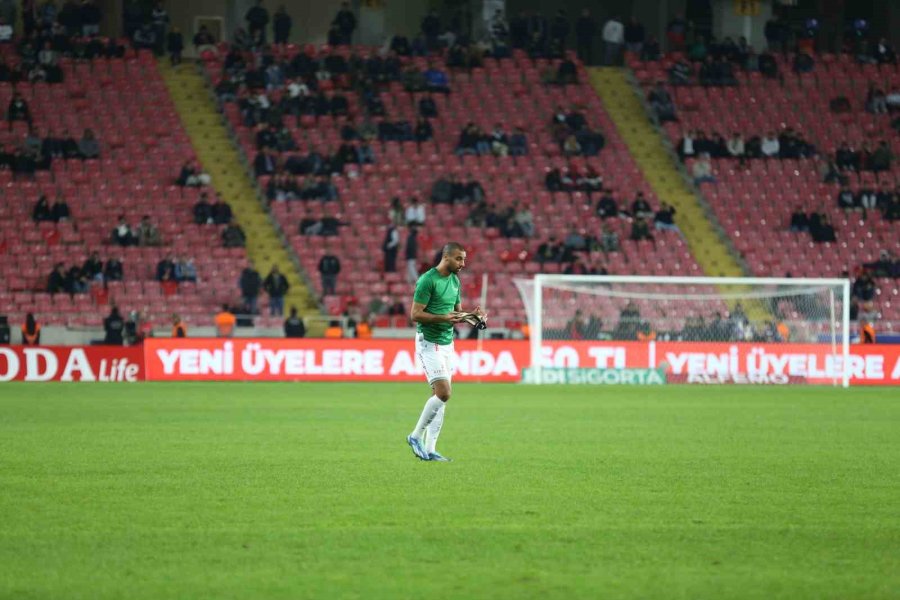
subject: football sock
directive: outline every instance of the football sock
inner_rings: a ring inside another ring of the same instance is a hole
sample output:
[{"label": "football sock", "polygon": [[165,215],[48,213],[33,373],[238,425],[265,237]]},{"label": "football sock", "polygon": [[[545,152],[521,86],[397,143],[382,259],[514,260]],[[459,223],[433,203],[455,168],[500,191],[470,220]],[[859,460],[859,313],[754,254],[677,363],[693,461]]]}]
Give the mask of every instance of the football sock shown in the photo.
[{"label": "football sock", "polygon": [[421,439],[423,436],[427,426],[433,421],[439,410],[443,405],[443,403],[438,397],[433,395],[426,402],[417,424],[411,435],[415,438]]},{"label": "football sock", "polygon": [[426,450],[429,454],[435,451],[437,441],[443,424],[445,408],[445,404],[442,403],[437,413],[431,422],[427,427],[427,435],[425,447]]}]

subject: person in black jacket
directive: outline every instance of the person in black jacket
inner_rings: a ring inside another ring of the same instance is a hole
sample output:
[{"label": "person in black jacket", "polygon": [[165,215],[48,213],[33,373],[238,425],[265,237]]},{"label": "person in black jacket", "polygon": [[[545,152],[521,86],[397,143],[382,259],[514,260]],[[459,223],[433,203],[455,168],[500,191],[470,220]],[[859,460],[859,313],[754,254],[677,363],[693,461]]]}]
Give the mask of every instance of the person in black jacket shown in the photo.
[{"label": "person in black jacket", "polygon": [[256,5],[250,8],[246,14],[245,19],[248,24],[248,32],[252,40],[262,45],[266,43],[266,28],[270,20],[268,11],[263,5],[263,0],[257,0]]},{"label": "person in black jacket", "polygon": [[321,258],[319,262],[318,269],[320,273],[323,292],[323,295],[332,295],[336,293],[336,289],[337,277],[341,270],[341,266],[340,261],[337,257],[330,253],[326,246],[326,252]]},{"label": "person in black jacket", "polygon": [[111,345],[123,345],[123,333],[125,328],[125,324],[124,320],[121,316],[117,307],[113,306],[109,315],[104,320],[103,324],[105,332],[104,344]]},{"label": "person in black jacket", "polygon": [[339,44],[343,45],[347,45],[351,44],[352,36],[357,24],[356,18],[354,14],[351,10],[348,2],[343,2],[341,8],[335,17],[332,23],[339,36]]},{"label": "person in black jacket", "polygon": [[269,273],[266,277],[263,283],[263,287],[269,296],[269,310],[270,316],[279,316],[283,315],[284,305],[284,297],[289,290],[290,286],[286,278],[280,271],[276,265],[273,265]]},{"label": "person in black jacket", "polygon": [[287,14],[285,6],[281,5],[274,15],[273,20],[274,44],[287,44],[289,39],[292,26],[292,18]]},{"label": "person in black jacket", "polygon": [[242,272],[239,281],[239,285],[243,301],[244,309],[250,314],[258,314],[258,305],[257,307],[259,293],[262,285],[262,279],[259,273],[251,266],[246,266]]},{"label": "person in black jacket", "polygon": [[298,316],[298,312],[296,307],[291,307],[289,318],[285,320],[284,325],[285,337],[290,338],[300,338],[305,337],[306,330],[302,318]]},{"label": "person in black jacket", "polygon": [[184,49],[184,42],[183,35],[177,27],[173,27],[166,37],[166,42],[167,50],[170,56],[170,61],[173,66],[181,65],[182,57],[182,53]]}]

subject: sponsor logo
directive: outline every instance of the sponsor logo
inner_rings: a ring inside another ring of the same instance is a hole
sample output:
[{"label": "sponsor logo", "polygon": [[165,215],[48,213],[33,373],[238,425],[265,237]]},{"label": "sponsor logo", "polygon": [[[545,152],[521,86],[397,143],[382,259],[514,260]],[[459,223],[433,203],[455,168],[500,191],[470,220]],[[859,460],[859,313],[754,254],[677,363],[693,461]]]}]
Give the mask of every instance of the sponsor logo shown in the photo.
[{"label": "sponsor logo", "polygon": [[524,368],[522,380],[525,383],[562,384],[617,385],[661,385],[666,383],[666,374],[660,369],[614,369],[541,367],[539,379],[536,370],[529,368]]},{"label": "sponsor logo", "polygon": [[0,382],[13,381],[43,382],[47,381],[118,382],[135,382],[143,379],[143,350],[139,348],[132,348],[97,346],[85,347],[0,347]]}]

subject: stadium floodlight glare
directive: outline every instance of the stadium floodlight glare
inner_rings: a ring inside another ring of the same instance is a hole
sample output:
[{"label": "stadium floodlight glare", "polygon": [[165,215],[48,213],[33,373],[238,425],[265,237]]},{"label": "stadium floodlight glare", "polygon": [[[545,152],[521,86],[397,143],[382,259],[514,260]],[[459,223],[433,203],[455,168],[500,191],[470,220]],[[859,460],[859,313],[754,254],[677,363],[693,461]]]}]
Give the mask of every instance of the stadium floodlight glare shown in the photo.
[{"label": "stadium floodlight glare", "polygon": [[845,279],[567,275],[538,274],[532,279],[519,279],[515,281],[526,307],[530,332],[532,381],[540,382],[544,360],[543,342],[579,339],[612,340],[646,340],[700,342],[821,344],[829,347],[828,355],[834,368],[830,370],[832,384],[849,387],[850,281]]}]

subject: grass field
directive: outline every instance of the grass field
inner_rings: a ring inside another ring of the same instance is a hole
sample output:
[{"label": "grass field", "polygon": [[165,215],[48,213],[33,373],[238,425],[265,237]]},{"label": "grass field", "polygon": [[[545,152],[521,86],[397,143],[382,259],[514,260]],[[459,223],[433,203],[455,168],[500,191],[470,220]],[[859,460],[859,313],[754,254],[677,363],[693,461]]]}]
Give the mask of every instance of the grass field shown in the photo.
[{"label": "grass field", "polygon": [[900,393],[887,389],[710,387],[606,388],[458,384],[448,409],[439,449],[456,460],[448,465],[416,461],[404,442],[425,400],[425,385],[301,384],[4,384],[0,390],[0,599],[315,598],[661,598],[805,598],[900,598]]}]

